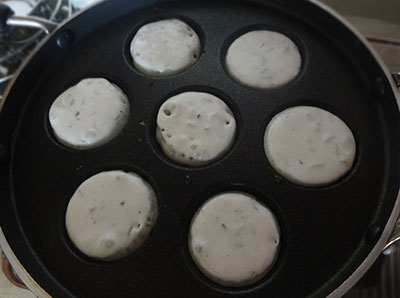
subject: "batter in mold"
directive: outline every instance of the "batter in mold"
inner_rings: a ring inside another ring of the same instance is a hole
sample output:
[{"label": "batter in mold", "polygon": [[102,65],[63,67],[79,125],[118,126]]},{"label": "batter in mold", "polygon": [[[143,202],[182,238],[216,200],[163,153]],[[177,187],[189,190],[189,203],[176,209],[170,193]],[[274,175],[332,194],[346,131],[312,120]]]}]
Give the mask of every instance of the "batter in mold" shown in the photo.
[{"label": "batter in mold", "polygon": [[199,59],[201,51],[201,43],[197,34],[189,25],[182,21],[177,19],[167,19],[147,24],[140,28],[134,37],[131,43],[130,52],[135,66],[140,72],[151,75],[162,76],[177,74],[187,69],[191,66]]},{"label": "batter in mold", "polygon": [[128,98],[119,87],[103,78],[89,78],[81,81],[76,85],[71,87],[60,95],[52,104],[49,113],[49,121],[54,134],[58,141],[67,146],[74,149],[89,149],[103,145],[111,140],[123,129],[127,122],[130,115],[130,104]]},{"label": "batter in mold", "polygon": [[258,281],[271,270],[277,257],[280,243],[280,230],[278,222],[272,212],[264,205],[248,194],[237,192],[227,192],[212,197],[199,208],[192,221],[188,238],[190,254],[198,267],[206,276],[215,282],[227,286],[238,287],[252,284]]},{"label": "batter in mold", "polygon": [[236,122],[232,112],[229,108],[222,100],[211,94],[202,92],[184,92],[169,99],[160,107],[157,118],[157,129],[156,138],[166,156],[177,163],[194,167],[209,164],[221,158],[232,146],[236,132]]},{"label": "batter in mold", "polygon": [[265,132],[264,139],[264,150],[269,161],[276,171],[289,180],[295,183],[307,186],[323,186],[334,182],[345,175],[352,168],[356,152],[356,142],[352,132],[348,126],[339,118],[333,114],[327,111],[316,107],[306,106],[297,106],[285,110],[274,117],[269,124]]},{"label": "batter in mold", "polygon": [[227,70],[234,80],[249,87],[266,89],[280,86],[286,84],[294,79],[300,72],[302,61],[299,50],[293,41],[281,33],[264,30],[258,30],[246,33],[235,40],[228,49],[225,61]]},{"label": "batter in mold", "polygon": [[117,260],[128,255],[142,246],[150,234],[156,222],[158,212],[156,196],[151,186],[143,179],[135,173],[128,173],[121,171],[110,171],[97,174],[82,183],[71,198],[67,208],[65,220],[67,232],[71,240],[80,251],[91,258],[107,261]]}]

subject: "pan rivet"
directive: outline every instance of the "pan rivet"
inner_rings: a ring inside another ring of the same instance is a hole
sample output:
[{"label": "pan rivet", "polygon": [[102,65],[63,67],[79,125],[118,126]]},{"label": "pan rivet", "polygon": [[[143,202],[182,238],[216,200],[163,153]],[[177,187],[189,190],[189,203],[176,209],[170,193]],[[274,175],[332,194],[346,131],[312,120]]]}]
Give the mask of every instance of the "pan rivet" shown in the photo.
[{"label": "pan rivet", "polygon": [[385,94],[386,90],[385,82],[384,81],[381,77],[378,77],[373,80],[373,91],[376,96],[383,96]]},{"label": "pan rivet", "polygon": [[184,184],[187,185],[191,184],[192,182],[192,180],[190,176],[188,175],[186,175],[184,180]]},{"label": "pan rivet", "polygon": [[365,242],[368,244],[372,244],[380,237],[382,230],[382,229],[381,225],[377,224],[374,224],[369,227],[365,237]]},{"label": "pan rivet", "polygon": [[178,250],[180,250],[182,247],[182,242],[176,242],[175,245]]},{"label": "pan rivet", "polygon": [[9,162],[11,156],[9,151],[9,147],[3,143],[0,143],[0,164],[5,164]]},{"label": "pan rivet", "polygon": [[66,49],[70,47],[73,44],[75,37],[74,33],[70,30],[65,30],[61,32],[60,32],[57,38],[57,45],[62,49]]},{"label": "pan rivet", "polygon": [[274,179],[276,183],[281,183],[282,181],[282,177],[278,175],[274,175]]}]

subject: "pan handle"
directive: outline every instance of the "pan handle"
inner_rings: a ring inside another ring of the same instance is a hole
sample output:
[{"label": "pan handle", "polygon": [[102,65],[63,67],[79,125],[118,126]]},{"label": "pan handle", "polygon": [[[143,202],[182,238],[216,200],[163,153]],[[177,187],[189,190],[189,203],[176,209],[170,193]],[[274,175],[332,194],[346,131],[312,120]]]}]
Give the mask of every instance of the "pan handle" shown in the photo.
[{"label": "pan handle", "polygon": [[8,31],[10,27],[20,27],[40,29],[47,34],[49,34],[56,29],[58,25],[56,23],[40,18],[31,16],[27,17],[14,16],[14,11],[8,6],[0,2],[0,33],[4,33]]},{"label": "pan handle", "polygon": [[[383,249],[383,253],[387,255],[389,255],[396,251],[397,247],[400,243],[400,216],[393,231],[392,235],[389,240],[385,247]],[[392,75],[396,85],[399,90],[400,90],[400,72],[393,72]]]},{"label": "pan handle", "polygon": [[387,255],[389,255],[396,251],[398,244],[399,246],[400,236],[400,217],[397,222],[391,237],[386,245],[383,249],[383,253]]}]

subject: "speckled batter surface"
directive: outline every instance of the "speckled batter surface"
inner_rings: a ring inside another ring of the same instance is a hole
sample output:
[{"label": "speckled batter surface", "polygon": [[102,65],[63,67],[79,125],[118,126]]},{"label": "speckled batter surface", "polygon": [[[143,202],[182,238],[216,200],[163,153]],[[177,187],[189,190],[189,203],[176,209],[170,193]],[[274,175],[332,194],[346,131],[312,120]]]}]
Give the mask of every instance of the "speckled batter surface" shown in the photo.
[{"label": "speckled batter surface", "polygon": [[271,164],[282,176],[295,183],[307,186],[320,186],[329,184],[334,182],[345,175],[352,167],[356,152],[356,142],[351,130],[342,120],[333,114],[320,108],[307,106],[299,106],[287,109],[275,116],[269,124],[266,130],[264,138],[264,148],[268,159]]},{"label": "speckled batter surface", "polygon": [[293,41],[281,33],[264,30],[250,31],[236,39],[230,46],[227,52],[226,61],[226,67],[228,72],[234,80],[249,87],[260,88],[264,89],[277,87],[286,84],[295,78],[299,73],[301,68],[302,60],[299,50]]},{"label": "speckled batter surface", "polygon": [[103,145],[113,139],[123,128],[127,122],[130,115],[130,104],[128,99],[121,89],[107,80],[102,78],[89,78],[81,81],[76,85],[63,92],[54,102],[51,107],[49,113],[49,120],[53,131],[58,141],[67,146],[76,149],[89,149]]},{"label": "speckled batter surface", "polygon": [[172,160],[181,164],[192,166],[199,166],[211,163],[219,159],[231,148],[236,132],[236,121],[231,110],[222,100],[211,94],[200,92],[186,92],[170,98],[162,105],[158,113],[157,122],[157,139],[166,156]]},{"label": "speckled batter surface", "polygon": [[195,31],[186,23],[177,19],[168,19],[147,24],[140,28],[132,40],[130,50],[134,65],[140,71],[147,74],[159,76],[177,74],[187,69],[191,66],[199,59],[201,51],[201,43],[199,38]]},{"label": "speckled batter surface", "polygon": [[88,256],[93,258],[110,261],[124,257],[140,247],[149,236],[156,222],[158,212],[156,196],[151,186],[139,176],[133,173],[127,173],[120,171],[109,171],[100,173],[88,179],[79,186],[69,203],[66,214],[66,226],[68,234],[71,240],[79,250]]},{"label": "speckled batter surface", "polygon": [[189,236],[189,249],[194,261],[202,272],[213,281],[226,286],[245,286],[253,283],[265,276],[272,267],[277,257],[280,241],[280,231],[278,223],[271,211],[249,194],[233,192],[228,192],[213,197],[201,206],[193,218]]}]

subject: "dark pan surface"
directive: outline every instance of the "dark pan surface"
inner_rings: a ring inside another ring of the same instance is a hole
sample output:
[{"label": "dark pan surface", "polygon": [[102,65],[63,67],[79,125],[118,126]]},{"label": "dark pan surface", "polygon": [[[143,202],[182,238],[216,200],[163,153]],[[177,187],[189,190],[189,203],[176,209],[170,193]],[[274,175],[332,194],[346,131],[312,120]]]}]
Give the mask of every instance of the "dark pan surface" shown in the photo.
[{"label": "dark pan surface", "polygon": [[[1,143],[11,150],[11,163],[3,156],[1,171],[1,225],[18,258],[36,280],[54,297],[280,297],[324,297],[336,288],[360,265],[374,246],[392,210],[398,191],[399,116],[393,93],[382,71],[369,53],[355,37],[335,20],[310,3],[263,1],[259,3],[228,1],[184,1],[176,2],[112,0],[102,4],[70,22],[50,39],[22,73],[8,97],[0,118]],[[242,190],[253,194],[273,210],[279,221],[282,231],[282,245],[275,268],[259,282],[249,287],[236,289],[223,287],[211,282],[198,271],[188,253],[186,236],[193,213],[209,196],[227,190]],[[68,201],[80,183],[96,173],[113,169],[135,171],[151,183],[158,196],[159,210],[158,222],[149,240],[133,254],[119,261],[108,263],[90,260],[74,248],[66,235],[64,217]],[[354,168],[345,178],[328,187],[312,188],[298,186],[279,177],[269,164],[263,152],[263,133],[270,119],[285,108],[303,104],[318,106],[334,113],[346,122],[355,135],[358,147]],[[155,139],[155,121],[158,108],[170,96],[186,90],[198,90],[212,93],[224,99],[234,113],[238,123],[238,134],[232,149],[226,157],[212,165],[196,169],[177,166],[165,158]],[[130,120],[121,134],[105,146],[88,151],[75,151],[58,144],[51,132],[47,116],[51,104],[59,94],[80,80],[88,77],[104,77],[120,86],[129,97],[132,109]],[[287,86],[265,91],[250,89],[235,83],[226,73],[222,62],[226,49],[234,38],[247,31],[261,28],[276,30],[290,36],[301,50],[304,62],[301,74]],[[203,52],[197,64],[184,73],[168,78],[153,78],[139,74],[132,66],[128,48],[133,35],[145,22],[176,16],[189,23],[202,38]]]}]

